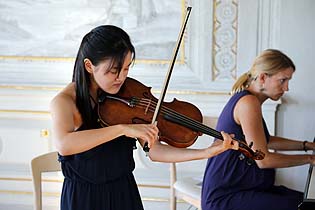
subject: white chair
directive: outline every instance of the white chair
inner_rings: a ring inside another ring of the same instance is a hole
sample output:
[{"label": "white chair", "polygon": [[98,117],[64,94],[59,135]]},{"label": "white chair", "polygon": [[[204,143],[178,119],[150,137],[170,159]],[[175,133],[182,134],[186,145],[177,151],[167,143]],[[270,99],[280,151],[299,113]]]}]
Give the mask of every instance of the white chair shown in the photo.
[{"label": "white chair", "polygon": [[[196,176],[189,176],[178,179],[177,176],[176,171],[176,163],[171,163],[170,166],[170,209],[172,210],[176,210],[176,204],[178,199],[184,200],[186,202],[190,204],[197,209],[201,209],[201,182],[200,178],[196,178],[204,175],[202,174],[196,174]],[[203,121],[203,125],[204,124],[212,128],[214,128],[217,123],[217,117],[204,117]],[[213,138],[209,136],[205,138]]]},{"label": "white chair", "polygon": [[56,152],[50,152],[36,157],[32,159],[31,164],[31,169],[33,185],[34,199],[34,209],[37,210],[42,210],[42,176],[41,176],[43,172],[52,172],[61,171],[61,166],[57,159],[58,157],[58,153]]},{"label": "white chair", "polygon": [[193,177],[185,177],[179,180],[177,180],[176,167],[176,163],[171,163],[170,166],[170,191],[171,189],[170,196],[170,209],[172,210],[176,210],[177,199],[181,199],[195,207],[197,208],[195,209],[201,209],[201,191],[200,180],[196,179]]}]

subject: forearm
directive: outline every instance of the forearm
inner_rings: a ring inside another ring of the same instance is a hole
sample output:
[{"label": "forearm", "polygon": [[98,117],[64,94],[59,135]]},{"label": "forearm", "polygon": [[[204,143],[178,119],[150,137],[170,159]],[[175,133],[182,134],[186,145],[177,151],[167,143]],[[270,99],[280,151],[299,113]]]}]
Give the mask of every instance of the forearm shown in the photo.
[{"label": "forearm", "polygon": [[315,156],[311,155],[303,154],[305,155],[292,155],[276,153],[268,152],[263,160],[258,160],[256,161],[259,168],[281,168],[297,166],[311,163],[314,164]]},{"label": "forearm", "polygon": [[193,160],[203,159],[207,157],[206,154],[206,149],[197,149],[177,148],[173,147],[169,145],[165,145],[158,142],[153,145],[150,150],[149,155],[150,159],[153,161],[166,162],[170,163],[171,162],[181,162]]},{"label": "forearm", "polygon": [[[275,136],[271,136],[270,138],[270,142],[268,143],[268,147],[269,149],[280,150],[288,150],[286,151],[293,150],[304,150],[304,146],[304,145],[302,140],[295,140],[279,137]],[[305,145],[305,146],[309,146],[307,145],[309,144]]]},{"label": "forearm", "polygon": [[62,155],[70,155],[75,154],[86,151],[95,147],[101,144],[112,140],[122,135],[122,130],[120,126],[112,126],[110,127],[88,130],[73,132],[65,133],[65,134],[53,137],[57,151]]}]

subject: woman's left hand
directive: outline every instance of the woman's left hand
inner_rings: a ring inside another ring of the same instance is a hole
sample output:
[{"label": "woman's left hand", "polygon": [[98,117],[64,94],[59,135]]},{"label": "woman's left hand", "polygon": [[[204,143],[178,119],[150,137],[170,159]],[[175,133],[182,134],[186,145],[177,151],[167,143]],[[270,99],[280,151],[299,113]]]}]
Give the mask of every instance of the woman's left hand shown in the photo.
[{"label": "woman's left hand", "polygon": [[217,139],[217,140],[213,142],[211,146],[207,148],[207,153],[209,156],[210,157],[217,155],[229,149],[237,150],[239,149],[239,145],[238,141],[232,139],[233,135],[230,135],[222,131],[221,133],[223,137],[224,141]]}]

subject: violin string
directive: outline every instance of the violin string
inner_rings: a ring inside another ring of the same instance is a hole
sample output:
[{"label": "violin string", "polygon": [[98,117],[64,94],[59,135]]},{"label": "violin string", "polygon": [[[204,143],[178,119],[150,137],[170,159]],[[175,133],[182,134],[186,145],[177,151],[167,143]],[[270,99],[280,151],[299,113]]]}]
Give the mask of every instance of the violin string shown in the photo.
[{"label": "violin string", "polygon": [[[205,134],[207,134],[213,137],[223,140],[223,137],[220,132],[205,125],[195,120],[177,112],[167,107],[162,105],[161,109],[161,113],[165,113],[170,116],[177,119],[173,121],[180,125],[182,125],[192,129],[196,129]],[[136,106],[140,106],[142,108],[147,112],[147,111],[154,112],[156,108],[156,103],[154,100],[142,98],[132,97],[130,101],[129,102],[125,101],[132,107]],[[238,141],[239,145],[239,149],[243,154],[244,152],[245,156],[250,157],[260,156],[259,151],[257,155],[256,153],[258,152],[253,152],[249,146],[247,146],[247,144],[242,141],[232,138],[237,141]],[[114,97],[111,99],[115,99]]]},{"label": "violin string", "polygon": [[[179,113],[169,108],[162,105],[161,110],[162,113],[165,113],[174,118],[174,117],[181,122],[190,122],[188,123],[182,123],[183,126],[183,124],[190,125],[196,129],[197,128],[201,129],[202,131],[201,130],[202,133],[207,134],[213,137],[223,140],[223,137],[220,132],[205,125],[197,121]],[[153,112],[155,111],[156,103],[154,100],[141,98],[133,97],[131,103],[131,104],[135,104],[135,106],[139,106],[144,108],[147,111]],[[253,152],[245,142],[232,138],[237,141],[238,141],[239,145],[239,150],[246,156],[251,158],[257,156],[256,152]]]},{"label": "violin string", "polygon": [[[162,114],[167,114],[183,122],[186,122],[182,124],[190,125],[197,129],[198,129],[203,133],[208,134],[213,137],[223,140],[223,137],[220,132],[205,125],[197,121],[179,113],[169,108],[162,105],[162,106],[161,110]],[[141,99],[137,99],[139,105],[147,109],[149,104],[149,110],[152,112],[154,112],[156,106],[156,102],[150,99],[149,99],[139,98]],[[238,141],[240,146],[245,147],[249,147],[244,143],[236,139],[234,139]]]},{"label": "violin string", "polygon": [[[185,124],[190,125],[204,133],[212,135],[217,138],[222,138],[222,137],[221,133],[193,119],[179,113],[167,107],[163,106],[162,106],[161,110],[163,114],[167,114],[185,123],[182,124]],[[150,106],[149,110],[153,112],[156,106],[156,102],[153,101],[149,99],[140,99],[140,103],[139,104],[147,108],[148,104]],[[141,101],[145,103],[141,104]]]}]

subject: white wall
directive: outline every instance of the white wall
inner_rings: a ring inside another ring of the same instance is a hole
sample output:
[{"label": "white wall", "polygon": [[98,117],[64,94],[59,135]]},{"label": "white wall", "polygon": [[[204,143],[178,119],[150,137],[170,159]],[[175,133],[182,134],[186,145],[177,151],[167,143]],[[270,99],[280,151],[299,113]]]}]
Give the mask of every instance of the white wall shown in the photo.
[{"label": "white wall", "polygon": [[315,1],[311,0],[296,1],[292,0],[284,0],[282,4],[280,24],[280,35],[279,48],[285,52],[295,61],[296,67],[296,71],[291,82],[290,81],[289,91],[283,98],[283,102],[279,109],[277,120],[277,134],[284,135],[294,138],[298,138],[302,140],[312,140],[315,135],[314,129],[315,127],[315,96],[314,92],[315,88],[315,84],[314,80],[315,74],[315,64],[314,60],[315,48],[315,26],[315,15],[314,11],[315,5]]},{"label": "white wall", "polygon": [[[278,47],[290,56],[294,61],[296,65],[296,71],[289,85],[290,90],[283,98],[282,102],[277,115],[277,126],[276,130],[277,134],[286,137],[312,141],[315,136],[315,93],[314,95],[315,85],[314,79],[315,77],[315,64],[314,60],[315,48],[315,26],[315,15],[314,11],[315,7],[315,1],[311,0],[304,0],[300,1],[290,0],[281,0],[280,21],[280,30]],[[308,166],[295,167],[293,174],[287,170],[282,170],[286,173],[281,176],[285,184],[300,190],[304,190],[305,180]]]}]

